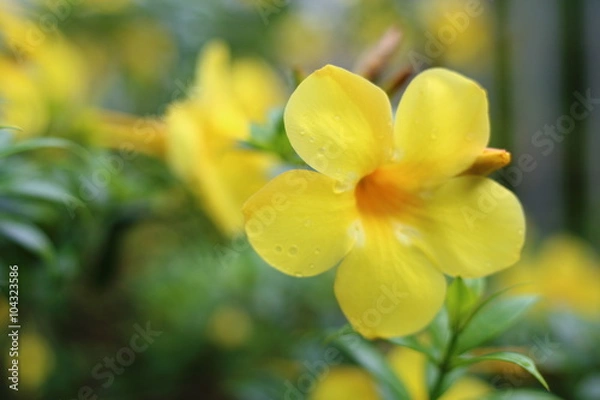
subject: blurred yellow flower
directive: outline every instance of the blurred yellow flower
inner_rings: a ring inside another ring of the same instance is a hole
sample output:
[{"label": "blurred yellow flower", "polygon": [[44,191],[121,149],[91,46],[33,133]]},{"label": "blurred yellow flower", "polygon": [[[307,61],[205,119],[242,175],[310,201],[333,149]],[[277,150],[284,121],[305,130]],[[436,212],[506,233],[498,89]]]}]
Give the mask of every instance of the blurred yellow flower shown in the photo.
[{"label": "blurred yellow flower", "polygon": [[467,0],[425,0],[417,3],[417,15],[425,30],[425,45],[424,49],[426,56],[451,67],[463,67],[476,66],[488,61],[491,48],[492,34],[492,25],[487,7],[488,3],[484,2]]},{"label": "blurred yellow flower", "polygon": [[50,124],[55,128],[71,123],[75,115],[83,109],[88,79],[84,64],[75,48],[55,31],[43,32],[38,25],[20,16],[16,7],[11,7],[0,12],[0,33],[5,39],[6,46],[0,54],[0,116],[5,123],[18,126],[22,129],[21,136],[33,136],[45,133]]},{"label": "blurred yellow flower", "polygon": [[289,171],[275,178],[245,203],[246,229],[250,243],[267,262],[284,273],[300,277],[318,275],[339,263],[335,285],[335,293],[342,310],[355,328],[366,337],[392,337],[414,333],[427,325],[442,306],[446,287],[444,274],[473,278],[488,275],[515,263],[519,258],[524,239],[525,223],[521,205],[512,193],[493,181],[481,176],[459,176],[472,166],[483,152],[489,138],[488,104],[484,90],[474,82],[456,73],[442,69],[428,69],[412,81],[400,102],[394,124],[389,101],[385,93],[367,80],[338,67],[326,66],[307,77],[291,96],[285,111],[285,125],[290,142],[296,151],[316,172],[305,170]]},{"label": "blurred yellow flower", "polygon": [[275,164],[274,157],[238,147],[238,141],[248,139],[250,134],[250,123],[264,123],[270,108],[283,103],[283,87],[275,73],[263,63],[254,59],[242,59],[231,62],[228,49],[224,43],[215,41],[206,45],[198,61],[195,83],[187,100],[171,105],[166,118],[168,126],[167,143],[167,157],[174,171],[194,189],[210,217],[223,233],[230,236],[240,232],[243,226],[243,218],[240,210],[244,201],[268,180],[270,170]]},{"label": "blurred yellow flower", "polygon": [[[119,56],[125,66],[130,73],[130,79],[138,79],[144,82],[155,82],[164,77],[173,63],[176,53],[176,47],[170,33],[156,21],[151,19],[137,18],[129,23],[118,32],[116,40],[118,44]],[[152,43],[152,46],[148,46],[147,43]],[[114,58],[114,53],[110,55]]]},{"label": "blurred yellow flower", "polygon": [[9,319],[9,305],[7,300],[5,296],[0,296],[0,325],[1,323],[3,327],[4,326],[8,325]]},{"label": "blurred yellow flower", "polygon": [[[357,367],[342,366],[333,368],[329,372],[310,395],[310,400],[345,400],[349,399],[372,400],[378,400],[382,398],[377,394],[376,384],[367,372]],[[412,400],[429,400],[426,382],[426,358],[422,353],[406,348],[394,348],[388,356],[389,363],[405,385]],[[439,400],[476,400],[491,392],[490,386],[481,380],[468,376],[460,379],[450,387],[448,391],[441,396]]]},{"label": "blurred yellow flower", "polygon": [[534,293],[543,296],[539,304],[544,310],[560,310],[574,312],[582,316],[596,319],[600,317],[600,261],[590,245],[577,237],[562,235],[545,240],[538,254],[526,257],[519,263],[505,272],[497,276],[498,283],[504,286],[511,286],[517,284],[525,284],[514,289],[517,293]]},{"label": "blurred yellow flower", "polygon": [[375,400],[379,399],[375,383],[368,373],[356,367],[350,366],[340,366],[331,369],[322,381],[321,379],[310,395],[309,400],[346,400],[350,399]]},{"label": "blurred yellow flower", "polygon": [[162,121],[156,118],[146,117],[140,117],[128,114],[105,110],[90,109],[85,114],[83,120],[85,123],[85,129],[89,134],[90,141],[93,145],[111,148],[120,150],[124,152],[139,152],[162,158],[165,156],[166,136],[166,124]]},{"label": "blurred yellow flower", "polygon": [[43,384],[53,369],[54,359],[53,353],[50,347],[43,337],[36,333],[29,333],[23,334],[20,338],[20,352],[19,356],[20,372],[20,380],[21,384],[29,389],[35,390]]},{"label": "blurred yellow flower", "polygon": [[0,119],[3,125],[17,126],[20,130],[15,132],[20,136],[26,137],[33,136],[44,130],[47,126],[49,119],[49,114],[42,91],[40,89],[21,68],[11,61],[4,58],[0,58]]},{"label": "blurred yellow flower", "polygon": [[222,305],[215,309],[208,322],[207,327],[207,335],[210,340],[224,348],[232,349],[237,348],[245,344],[251,336],[253,327],[252,320],[246,311],[235,306]]}]

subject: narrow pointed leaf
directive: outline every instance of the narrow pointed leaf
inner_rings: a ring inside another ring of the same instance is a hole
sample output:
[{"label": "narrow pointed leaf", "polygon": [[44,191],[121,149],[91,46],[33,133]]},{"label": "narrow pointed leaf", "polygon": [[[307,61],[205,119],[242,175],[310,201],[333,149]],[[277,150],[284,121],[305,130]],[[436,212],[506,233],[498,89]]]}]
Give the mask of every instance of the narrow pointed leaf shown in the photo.
[{"label": "narrow pointed leaf", "polygon": [[454,364],[455,367],[462,367],[478,363],[484,361],[502,361],[515,364],[523,368],[536,378],[548,391],[549,389],[548,385],[540,373],[535,365],[535,362],[530,358],[522,354],[513,352],[498,352],[475,357],[463,357],[456,360]]}]

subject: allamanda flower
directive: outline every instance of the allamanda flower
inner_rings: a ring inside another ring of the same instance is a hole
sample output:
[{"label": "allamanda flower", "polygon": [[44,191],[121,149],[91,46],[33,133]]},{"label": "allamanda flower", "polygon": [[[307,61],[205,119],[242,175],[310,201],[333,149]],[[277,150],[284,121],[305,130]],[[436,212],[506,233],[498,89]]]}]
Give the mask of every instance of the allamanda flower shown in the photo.
[{"label": "allamanda flower", "polygon": [[[377,400],[381,399],[375,382],[367,372],[357,367],[351,366],[338,366],[330,370],[328,374],[322,377],[310,396],[310,400],[344,400],[348,399]],[[407,348],[395,348],[388,354],[388,360],[397,376],[401,378],[406,387],[412,400],[429,400],[426,379],[426,356],[414,350]],[[466,376],[459,379],[441,396],[439,400],[469,400],[481,398],[492,391],[490,386],[481,380],[470,376]]]},{"label": "allamanda flower", "polygon": [[243,230],[243,217],[240,210],[245,200],[267,182],[270,170],[275,164],[275,159],[268,155],[240,148],[238,142],[250,138],[250,123],[264,123],[269,109],[283,103],[283,88],[276,74],[264,64],[254,59],[237,60],[231,64],[228,48],[222,42],[214,41],[205,46],[198,63],[195,84],[188,99],[170,107],[166,120],[168,125],[166,139],[167,156],[171,166],[197,193],[209,215],[221,231],[230,236]]},{"label": "allamanda flower", "polygon": [[430,69],[417,76],[408,87],[400,102],[395,120],[386,94],[365,79],[335,66],[327,66],[306,77],[289,99],[284,116],[288,137],[295,150],[315,171],[291,170],[278,176],[247,201],[244,207],[246,230],[250,243],[267,262],[284,273],[304,277],[318,275],[339,263],[334,290],[342,310],[355,328],[366,337],[390,337],[414,333],[428,324],[442,305],[446,288],[445,276],[481,277],[507,267],[518,260],[524,239],[524,215],[519,202],[511,192],[488,178],[471,175],[472,165],[482,155],[489,138],[488,104],[484,90],[474,82],[456,73],[442,69]]},{"label": "allamanda flower", "polygon": [[515,288],[514,292],[527,293],[533,293],[541,295],[540,306],[547,311],[571,311],[585,318],[596,320],[600,319],[600,262],[592,247],[583,240],[573,236],[563,235],[558,235],[546,240],[538,253],[534,256],[526,257],[514,267],[498,275],[498,280],[502,286],[521,285]]}]

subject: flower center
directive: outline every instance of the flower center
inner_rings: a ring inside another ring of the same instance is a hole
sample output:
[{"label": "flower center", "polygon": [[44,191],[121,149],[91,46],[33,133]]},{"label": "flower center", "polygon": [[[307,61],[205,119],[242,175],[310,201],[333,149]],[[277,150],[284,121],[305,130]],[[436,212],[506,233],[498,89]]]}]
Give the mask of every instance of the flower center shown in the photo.
[{"label": "flower center", "polygon": [[421,202],[421,200],[414,190],[415,184],[394,165],[380,167],[370,174],[362,178],[358,183],[355,190],[355,195],[358,209],[362,217],[371,217],[397,219],[403,220],[414,212]]}]

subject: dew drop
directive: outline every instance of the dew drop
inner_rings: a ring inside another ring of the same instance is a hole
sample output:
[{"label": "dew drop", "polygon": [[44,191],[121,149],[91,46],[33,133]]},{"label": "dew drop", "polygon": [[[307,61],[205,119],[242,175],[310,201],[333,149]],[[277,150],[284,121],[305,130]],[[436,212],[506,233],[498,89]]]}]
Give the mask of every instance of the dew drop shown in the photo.
[{"label": "dew drop", "polygon": [[347,181],[337,181],[334,183],[334,187],[333,189],[335,193],[342,193],[347,191],[353,186]]},{"label": "dew drop", "polygon": [[294,245],[295,246],[291,246],[288,250],[288,255],[293,256],[297,255],[298,253],[298,247]]},{"label": "dew drop", "polygon": [[320,248],[316,248],[314,251],[314,252],[315,255],[319,255],[321,253],[321,249]]},{"label": "dew drop", "polygon": [[312,220],[308,219],[304,221],[304,226],[308,228],[308,227],[312,226]]},{"label": "dew drop", "polygon": [[403,155],[403,153],[401,150],[397,149],[392,149],[391,152],[391,157],[390,157],[393,162],[398,162],[402,159]]},{"label": "dew drop", "polygon": [[309,136],[309,141],[310,143],[314,143],[315,141],[315,137],[313,136]]},{"label": "dew drop", "polygon": [[518,235],[520,235],[520,236],[524,235],[524,231],[523,229],[519,229],[518,231]]},{"label": "dew drop", "polygon": [[401,224],[397,224],[394,229],[394,232],[399,241],[403,244],[407,246],[411,246],[414,244],[414,240],[420,237],[420,233],[418,230],[411,226]]},{"label": "dew drop", "polygon": [[309,269],[314,269],[315,268],[315,264],[311,264],[313,263],[309,264]]},{"label": "dew drop", "polygon": [[327,158],[322,154],[317,154],[316,156],[311,159],[311,161],[310,165],[317,170],[325,169],[328,166],[329,162]]},{"label": "dew drop", "polygon": [[335,193],[342,193],[352,189],[358,179],[358,176],[354,173],[347,173],[346,176],[339,180],[335,181],[333,189]]},{"label": "dew drop", "polygon": [[300,273],[301,272],[298,272],[294,273],[294,276],[299,278],[304,277],[304,274]]},{"label": "dew drop", "polygon": [[282,246],[278,245],[276,245],[274,249],[277,253],[281,253],[283,250]]},{"label": "dew drop", "polygon": [[364,245],[366,238],[363,225],[362,224],[360,220],[357,220],[350,226],[349,230],[349,234],[353,237],[355,238],[357,246],[358,245]]},{"label": "dew drop", "polygon": [[304,130],[300,130],[299,134],[301,135],[299,136],[305,136],[306,132]]},{"label": "dew drop", "polygon": [[324,148],[326,147],[320,147],[318,151],[319,153],[324,154],[326,149]]},{"label": "dew drop", "polygon": [[339,121],[340,120],[340,116],[338,115],[336,115],[335,118],[336,121]]}]

